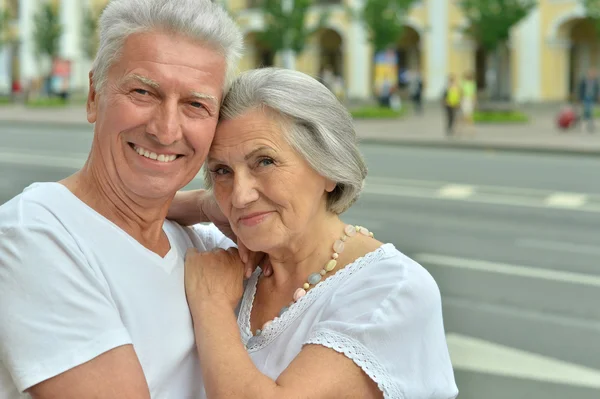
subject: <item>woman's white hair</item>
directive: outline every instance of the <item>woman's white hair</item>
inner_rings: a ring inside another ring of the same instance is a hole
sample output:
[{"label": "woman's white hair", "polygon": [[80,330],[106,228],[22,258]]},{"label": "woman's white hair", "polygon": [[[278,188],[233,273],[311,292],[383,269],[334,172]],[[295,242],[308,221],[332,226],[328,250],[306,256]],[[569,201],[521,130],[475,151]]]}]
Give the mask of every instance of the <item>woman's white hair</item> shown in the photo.
[{"label": "woman's white hair", "polygon": [[[367,167],[358,148],[356,134],[351,116],[330,90],[315,79],[303,73],[291,70],[274,68],[266,68],[248,71],[240,75],[234,82],[225,98],[221,111],[221,120],[232,120],[254,109],[262,109],[270,115],[281,118],[285,136],[291,145],[308,163],[317,173],[336,183],[336,188],[328,195],[327,210],[339,214],[347,210],[357,199],[362,190],[367,173]],[[211,175],[205,167],[205,179],[207,187],[212,187]]]},{"label": "woman's white hair", "polygon": [[229,86],[235,77],[237,63],[241,55],[243,39],[241,31],[232,19],[220,5],[209,0],[112,0],[106,7],[101,16],[99,23],[99,32],[100,40],[98,52],[92,66],[94,88],[99,92],[104,87],[110,67],[119,57],[125,41],[132,34],[151,31],[163,31],[182,35],[206,44],[224,56],[226,63],[225,91]]}]

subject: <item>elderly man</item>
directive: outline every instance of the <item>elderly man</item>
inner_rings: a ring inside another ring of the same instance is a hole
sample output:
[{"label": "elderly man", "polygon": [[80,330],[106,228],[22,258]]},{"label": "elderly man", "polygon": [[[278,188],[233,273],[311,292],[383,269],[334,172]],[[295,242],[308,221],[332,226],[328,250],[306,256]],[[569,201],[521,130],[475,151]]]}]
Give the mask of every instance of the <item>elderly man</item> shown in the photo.
[{"label": "elderly man", "polygon": [[189,229],[165,220],[173,195],[195,177],[204,161],[214,135],[224,90],[232,78],[234,67],[241,51],[241,34],[232,20],[219,6],[208,0],[112,0],[100,20],[100,47],[90,75],[90,90],[87,106],[88,121],[95,124],[94,137],[88,160],[80,171],[58,183],[36,183],[0,208],[0,398],[5,399],[21,398],[23,392],[35,398],[194,398],[202,391],[201,373],[196,352],[192,324],[183,286],[183,266],[186,249],[193,246],[203,251],[232,245],[215,227]]}]

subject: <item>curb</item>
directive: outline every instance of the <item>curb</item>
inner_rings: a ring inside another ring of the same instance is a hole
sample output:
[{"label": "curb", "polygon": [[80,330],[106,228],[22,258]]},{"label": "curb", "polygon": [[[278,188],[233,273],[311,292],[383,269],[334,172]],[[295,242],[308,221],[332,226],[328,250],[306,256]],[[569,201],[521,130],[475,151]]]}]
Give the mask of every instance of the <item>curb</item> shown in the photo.
[{"label": "curb", "polygon": [[600,148],[587,149],[583,148],[553,147],[549,147],[530,145],[518,145],[498,143],[467,142],[408,139],[370,138],[360,138],[359,135],[358,141],[362,144],[382,144],[401,147],[430,148],[449,149],[460,149],[476,151],[492,151],[522,153],[554,154],[572,156],[600,156]]}]

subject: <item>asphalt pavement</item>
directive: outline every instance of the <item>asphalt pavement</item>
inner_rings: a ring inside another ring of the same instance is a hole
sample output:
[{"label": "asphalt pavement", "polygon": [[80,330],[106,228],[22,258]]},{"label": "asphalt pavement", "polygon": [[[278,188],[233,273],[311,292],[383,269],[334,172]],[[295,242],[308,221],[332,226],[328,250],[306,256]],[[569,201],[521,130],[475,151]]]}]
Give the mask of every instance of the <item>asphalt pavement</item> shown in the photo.
[{"label": "asphalt pavement", "polygon": [[[344,216],[347,222],[362,224],[374,231],[379,240],[395,243],[396,247],[425,266],[435,278],[442,293],[446,331],[462,399],[524,398],[533,399],[588,399],[600,397],[600,232],[600,158],[585,155],[533,154],[497,151],[426,148],[365,144],[361,147],[369,166],[369,175],[364,192],[357,204]],[[0,205],[34,181],[55,181],[71,174],[84,163],[92,138],[91,129],[79,126],[0,124]],[[200,187],[202,180],[196,179],[188,187]]]}]

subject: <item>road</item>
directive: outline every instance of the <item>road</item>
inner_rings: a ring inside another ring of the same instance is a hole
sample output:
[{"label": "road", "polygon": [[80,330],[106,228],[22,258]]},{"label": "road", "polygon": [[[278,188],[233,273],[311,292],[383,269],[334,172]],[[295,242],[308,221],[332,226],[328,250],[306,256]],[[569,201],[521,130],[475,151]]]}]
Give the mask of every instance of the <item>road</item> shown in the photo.
[{"label": "road", "polygon": [[[501,398],[588,399],[600,397],[600,189],[600,158],[459,150],[427,149],[365,145],[361,147],[369,165],[369,176],[362,199],[345,215],[346,221],[364,225],[375,232],[378,239],[394,243],[396,247],[424,265],[436,279],[442,293],[446,331],[462,399],[492,399]],[[53,181],[73,173],[84,161],[92,138],[90,129],[0,124],[0,203],[5,202],[33,181]],[[200,180],[194,180],[189,187],[200,187]]]}]

